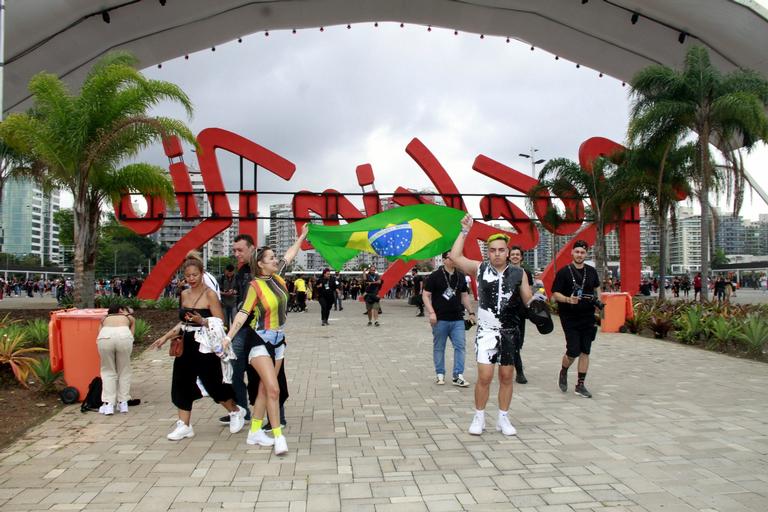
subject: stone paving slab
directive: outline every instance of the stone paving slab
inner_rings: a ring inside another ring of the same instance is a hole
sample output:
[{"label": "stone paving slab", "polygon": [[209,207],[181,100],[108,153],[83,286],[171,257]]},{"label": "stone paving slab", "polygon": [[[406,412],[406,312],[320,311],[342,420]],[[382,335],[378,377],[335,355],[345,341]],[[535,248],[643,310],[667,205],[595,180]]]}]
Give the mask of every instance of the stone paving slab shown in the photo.
[{"label": "stone paving slab", "polygon": [[[271,511],[518,511],[523,512],[632,511],[764,512],[768,507],[768,366],[666,342],[620,334],[599,334],[587,382],[595,397],[591,400],[557,390],[556,377],[564,344],[561,329],[543,337],[530,327],[523,352],[529,385],[517,385],[510,414],[519,436],[507,438],[492,429],[497,407],[494,385],[487,411],[490,429],[478,438],[465,433],[472,416],[473,388],[434,385],[430,327],[403,301],[383,301],[382,327],[366,327],[361,304],[349,302],[343,312],[332,312],[330,327],[320,327],[319,310],[289,315],[287,367],[291,397],[287,405],[289,455],[278,459],[268,449],[245,445],[245,431],[234,435],[216,421],[224,410],[206,398],[196,403],[192,414],[196,437],[176,443],[165,440],[176,418],[169,397],[171,359],[163,352],[147,352],[134,362],[133,395],[143,402],[126,414],[106,417],[70,406],[0,452],[0,510],[207,511],[225,509]],[[473,343],[469,342],[466,377],[474,383]],[[447,367],[451,367],[452,351],[448,348]]]}]

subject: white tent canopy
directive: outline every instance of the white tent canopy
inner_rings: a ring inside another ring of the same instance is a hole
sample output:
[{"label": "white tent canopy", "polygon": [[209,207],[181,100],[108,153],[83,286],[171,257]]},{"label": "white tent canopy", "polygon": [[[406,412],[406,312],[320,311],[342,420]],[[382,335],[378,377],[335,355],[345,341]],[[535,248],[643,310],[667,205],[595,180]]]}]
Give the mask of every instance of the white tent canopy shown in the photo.
[{"label": "white tent canopy", "polygon": [[654,62],[679,67],[689,45],[702,44],[709,49],[714,63],[725,71],[740,67],[754,69],[768,76],[768,8],[763,0],[350,0],[6,0],[4,90],[3,107],[6,112],[28,107],[27,83],[34,74],[44,70],[63,76],[70,84],[79,84],[90,65],[104,53],[117,49],[129,50],[139,58],[142,66],[149,66],[259,31],[387,21],[437,26],[486,35],[510,37],[623,80],[629,80],[637,70]]}]

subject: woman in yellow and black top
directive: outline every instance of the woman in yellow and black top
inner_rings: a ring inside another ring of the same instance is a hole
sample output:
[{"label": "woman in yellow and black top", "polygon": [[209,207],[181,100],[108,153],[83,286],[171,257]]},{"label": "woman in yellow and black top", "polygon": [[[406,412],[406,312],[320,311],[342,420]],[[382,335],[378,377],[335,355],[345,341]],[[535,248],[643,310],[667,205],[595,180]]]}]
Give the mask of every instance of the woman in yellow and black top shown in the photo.
[{"label": "woman in yellow and black top", "polygon": [[[275,455],[282,455],[288,451],[287,442],[280,426],[279,406],[278,402],[280,391],[277,375],[283,362],[285,351],[285,340],[284,331],[289,293],[284,280],[280,275],[286,266],[294,259],[307,235],[307,224],[297,240],[288,250],[280,261],[270,247],[262,247],[253,253],[250,265],[255,278],[250,284],[243,305],[235,317],[224,343],[228,345],[242,326],[248,330],[252,347],[248,355],[248,360],[260,377],[260,381],[256,400],[253,406],[251,426],[247,439],[248,444],[274,447]],[[272,426],[273,439],[269,437],[261,428],[265,412]]]}]

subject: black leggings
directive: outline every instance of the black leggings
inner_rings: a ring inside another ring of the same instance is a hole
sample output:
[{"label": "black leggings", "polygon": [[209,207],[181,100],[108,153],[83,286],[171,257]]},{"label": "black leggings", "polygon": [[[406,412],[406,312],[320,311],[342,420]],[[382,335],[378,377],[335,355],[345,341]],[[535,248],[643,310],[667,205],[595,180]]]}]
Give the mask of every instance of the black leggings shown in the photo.
[{"label": "black leggings", "polygon": [[184,347],[182,355],[174,360],[172,377],[171,396],[173,404],[179,409],[191,412],[193,401],[200,399],[202,395],[196,383],[197,376],[213,400],[220,403],[235,398],[234,390],[231,385],[222,382],[221,359],[215,354],[204,354],[199,352],[199,345],[194,339],[194,332],[184,332]]},{"label": "black leggings", "polygon": [[334,304],[334,300],[320,295],[318,298],[321,308],[321,320],[323,323],[327,323],[329,318],[331,308]]}]

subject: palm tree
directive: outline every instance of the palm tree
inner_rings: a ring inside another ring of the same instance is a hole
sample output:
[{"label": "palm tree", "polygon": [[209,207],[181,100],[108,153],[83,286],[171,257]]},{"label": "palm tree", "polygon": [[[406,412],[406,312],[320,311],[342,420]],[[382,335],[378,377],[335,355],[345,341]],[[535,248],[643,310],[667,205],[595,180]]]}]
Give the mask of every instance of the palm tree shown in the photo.
[{"label": "palm tree", "polygon": [[[623,213],[623,205],[628,204],[631,200],[624,192],[629,189],[624,185],[624,179],[616,164],[606,157],[600,157],[593,162],[591,172],[577,163],[565,158],[551,159],[541,170],[538,178],[539,182],[528,194],[529,207],[533,207],[534,200],[543,193],[551,192],[556,197],[573,197],[575,191],[578,196],[590,200],[586,210],[586,220],[592,220],[596,229],[596,239],[593,250],[597,270],[600,275],[601,283],[608,275],[606,241],[604,231],[606,227],[620,220]],[[546,217],[550,220],[555,216],[555,212],[551,209]],[[569,218],[566,213],[566,221],[573,221],[577,219]]]},{"label": "palm tree", "polygon": [[89,72],[78,95],[72,94],[59,78],[49,73],[39,73],[30,80],[29,87],[34,96],[34,106],[29,112],[12,114],[0,126],[0,136],[15,150],[41,165],[45,172],[33,176],[45,186],[69,190],[73,194],[74,230],[75,304],[80,307],[92,307],[94,300],[94,269],[102,207],[109,201],[116,201],[122,193],[133,192],[172,198],[172,186],[163,168],[142,163],[134,163],[120,167],[127,159],[135,156],[142,149],[166,136],[177,135],[194,144],[195,138],[183,122],[173,119],[149,115],[148,111],[162,101],[169,100],[182,105],[190,117],[192,112],[191,102],[185,93],[174,84],[145,78],[136,68],[139,60],[127,53],[112,53],[99,60]]},{"label": "palm tree", "polygon": [[[631,81],[633,102],[628,136],[635,144],[644,145],[679,135],[685,136],[694,134],[697,139],[697,150],[696,164],[701,177],[700,201],[701,205],[701,274],[706,279],[710,270],[709,195],[713,171],[710,144],[714,140],[721,152],[737,138],[744,147],[751,148],[758,140],[768,137],[768,121],[765,110],[768,106],[768,81],[756,71],[738,70],[724,74],[712,66],[707,51],[701,47],[691,47],[686,56],[683,70],[679,71],[660,65],[649,66],[637,73]],[[705,285],[702,290],[702,300],[706,300],[708,292]]]},{"label": "palm tree", "polygon": [[[659,231],[659,282],[665,283],[667,263],[667,249],[669,229],[675,230],[677,221],[675,205],[678,201],[691,194],[690,181],[694,173],[694,164],[696,153],[696,147],[693,143],[679,145],[678,140],[674,138],[666,142],[655,146],[635,148],[626,152],[623,169],[627,174],[630,189],[641,194],[641,201],[652,216]],[[659,286],[659,298],[664,300],[665,290],[664,286]]]}]

